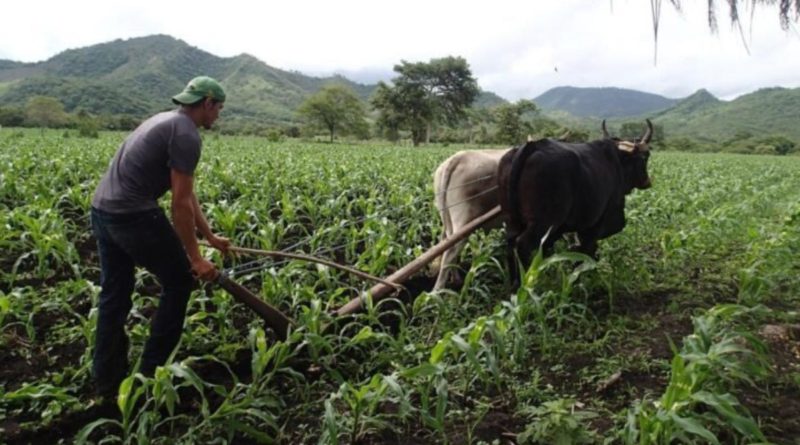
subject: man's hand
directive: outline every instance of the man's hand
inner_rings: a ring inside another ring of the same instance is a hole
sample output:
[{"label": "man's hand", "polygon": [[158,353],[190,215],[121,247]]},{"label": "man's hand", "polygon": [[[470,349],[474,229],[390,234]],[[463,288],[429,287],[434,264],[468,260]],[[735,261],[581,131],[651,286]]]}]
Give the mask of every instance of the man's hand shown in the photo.
[{"label": "man's hand", "polygon": [[227,255],[230,253],[229,250],[231,246],[231,242],[228,238],[217,236],[212,234],[207,240],[210,246],[218,250],[225,255]]},{"label": "man's hand", "polygon": [[217,278],[219,273],[214,265],[214,264],[202,257],[198,257],[198,258],[191,260],[191,266],[193,274],[199,279],[206,281],[212,281]]}]

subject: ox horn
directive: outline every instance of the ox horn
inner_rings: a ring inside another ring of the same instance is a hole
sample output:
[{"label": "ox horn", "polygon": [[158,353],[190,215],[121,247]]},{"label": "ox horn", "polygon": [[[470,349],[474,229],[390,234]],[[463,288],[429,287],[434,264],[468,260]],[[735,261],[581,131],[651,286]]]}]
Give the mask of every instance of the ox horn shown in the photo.
[{"label": "ox horn", "polygon": [[647,120],[646,118],[647,128],[644,134],[641,138],[641,143],[645,144],[649,144],[650,141],[653,134],[653,127],[651,122],[648,118]]},{"label": "ox horn", "polygon": [[604,118],[601,125],[603,136],[605,139],[609,139],[611,138],[606,128],[606,121]]}]

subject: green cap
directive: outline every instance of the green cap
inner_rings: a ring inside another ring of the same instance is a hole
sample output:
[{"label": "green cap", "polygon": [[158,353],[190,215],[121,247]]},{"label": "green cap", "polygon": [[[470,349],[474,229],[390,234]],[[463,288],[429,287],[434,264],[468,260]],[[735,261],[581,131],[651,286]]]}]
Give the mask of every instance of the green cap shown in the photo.
[{"label": "green cap", "polygon": [[172,97],[172,101],[176,104],[190,105],[206,98],[210,98],[221,102],[225,102],[225,94],[220,84],[213,78],[205,76],[199,76],[192,79],[187,85],[182,92]]}]

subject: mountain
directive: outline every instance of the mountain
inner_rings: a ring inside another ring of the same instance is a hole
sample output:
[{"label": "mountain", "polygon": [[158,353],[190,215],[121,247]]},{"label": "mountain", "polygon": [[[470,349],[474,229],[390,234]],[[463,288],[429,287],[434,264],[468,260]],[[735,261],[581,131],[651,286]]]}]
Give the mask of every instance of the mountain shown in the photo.
[{"label": "mountain", "polygon": [[664,111],[663,113],[669,112],[677,114],[686,114],[686,115],[712,109],[724,103],[718,99],[705,89],[700,89],[691,95],[678,101],[674,106]]},{"label": "mountain", "polygon": [[700,138],[705,140],[721,142],[730,138],[736,133],[748,133],[755,136],[781,134],[800,142],[800,129],[797,118],[800,113],[800,88],[792,89],[776,87],[762,89],[739,97],[731,101],[720,101],[705,90],[700,90],[677,103],[674,107],[641,117],[651,117],[654,121],[663,126],[668,136],[675,135]]},{"label": "mountain", "polygon": [[[69,113],[80,109],[99,114],[127,114],[140,118],[161,110],[172,108],[170,97],[182,89],[188,79],[200,74],[207,74],[220,80],[228,93],[224,119],[219,122],[223,129],[295,125],[295,110],[303,100],[330,82],[342,83],[353,89],[360,98],[367,101],[376,86],[354,82],[342,76],[315,77],[273,67],[246,53],[231,57],[218,57],[165,34],[109,42],[65,51],[43,62],[26,63],[0,59],[0,107],[23,107],[30,97],[37,95],[53,96],[62,101]],[[683,136],[710,141],[726,141],[738,133],[756,136],[781,134],[799,141],[800,89],[772,88],[762,89],[730,101],[721,101],[704,89],[680,100],[628,89],[559,87],[550,90],[534,99],[547,117],[563,125],[599,134],[600,119],[608,117],[611,128],[622,123],[650,118],[663,129],[667,137]],[[492,92],[481,92],[475,103],[475,107],[490,108],[508,102]]]},{"label": "mountain", "polygon": [[677,101],[659,95],[633,90],[610,87],[596,88],[582,88],[565,86],[552,88],[534,99],[535,103],[545,111],[564,111],[578,117],[588,117],[605,118],[631,116],[635,116],[668,108],[674,105]]},{"label": "mountain", "polygon": [[275,123],[292,121],[295,109],[309,94],[313,94],[328,82],[339,82],[347,85],[365,100],[374,87],[354,83],[342,77],[317,78],[272,67],[247,54],[226,58],[218,57],[166,35],[156,35],[146,37],[118,40],[78,49],[67,50],[43,62],[28,64],[0,60],[0,101],[6,105],[22,105],[33,95],[46,95],[56,97],[63,102],[67,111],[82,109],[95,113],[145,115],[172,107],[170,97],[180,91],[189,79],[201,73],[217,78],[225,86],[229,97],[226,113],[234,120],[240,119]]},{"label": "mountain", "polygon": [[[735,138],[750,136],[757,138],[775,135],[786,136],[800,143],[800,127],[797,123],[797,117],[800,113],[800,88],[790,89],[778,87],[764,88],[729,101],[720,100],[703,88],[682,99],[668,99],[655,95],[616,88],[585,88],[559,87],[548,91],[534,101],[545,111],[545,115],[563,125],[586,130],[594,135],[599,134],[600,119],[606,118],[612,132],[622,124],[628,122],[642,122],[646,117],[662,128],[667,138],[682,137],[692,138],[701,141],[719,143]],[[653,101],[652,109],[631,115],[633,108],[623,113],[614,113],[618,103],[634,103],[636,97],[654,97],[664,99]],[[664,100],[672,102],[664,108]],[[603,109],[603,102],[610,105]]]},{"label": "mountain", "polygon": [[[81,109],[100,114],[128,114],[141,117],[172,107],[170,97],[180,91],[189,79],[200,74],[206,74],[220,80],[228,95],[223,126],[290,124],[294,122],[296,108],[309,96],[331,82],[342,83],[353,89],[361,99],[367,100],[376,86],[356,83],[341,76],[315,77],[271,67],[253,56],[246,54],[226,58],[218,57],[167,35],[155,35],[114,41],[62,52],[44,62],[28,63],[0,60],[0,102],[5,106],[23,106],[30,97],[37,95],[54,96],[64,103],[66,111]],[[477,100],[481,106],[492,106],[506,101],[492,93],[482,93]]]}]

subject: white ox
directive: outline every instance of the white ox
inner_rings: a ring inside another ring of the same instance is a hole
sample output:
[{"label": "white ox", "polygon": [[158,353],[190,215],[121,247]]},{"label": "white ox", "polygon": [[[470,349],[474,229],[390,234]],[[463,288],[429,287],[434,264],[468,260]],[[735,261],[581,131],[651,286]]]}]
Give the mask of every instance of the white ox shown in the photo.
[{"label": "white ox", "polygon": [[[500,159],[509,149],[459,151],[440,164],[434,174],[434,184],[435,202],[444,226],[443,239],[448,237],[474,219],[484,214],[499,204],[496,175]],[[434,289],[444,288],[450,276],[452,266],[466,242],[465,240],[453,246],[443,254],[440,262],[438,275]],[[481,226],[486,229],[499,227],[504,219],[503,215]]]}]

